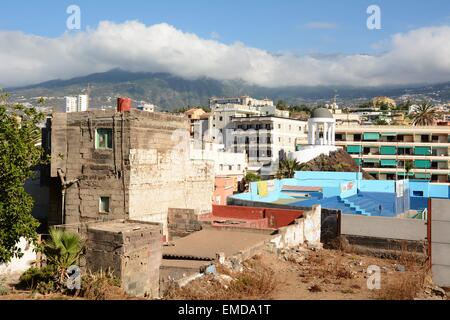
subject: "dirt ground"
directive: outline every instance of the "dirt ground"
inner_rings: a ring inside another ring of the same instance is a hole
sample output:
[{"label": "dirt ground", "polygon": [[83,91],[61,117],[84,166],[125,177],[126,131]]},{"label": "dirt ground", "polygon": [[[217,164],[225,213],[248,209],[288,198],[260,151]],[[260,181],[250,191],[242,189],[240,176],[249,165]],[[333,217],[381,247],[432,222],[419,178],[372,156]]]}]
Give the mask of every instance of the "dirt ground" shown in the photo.
[{"label": "dirt ground", "polygon": [[[378,258],[373,256],[340,250],[319,249],[315,250],[302,247],[298,247],[276,253],[264,252],[243,263],[242,268],[239,272],[228,269],[222,266],[217,266],[217,273],[205,276],[193,281],[184,287],[171,289],[164,299],[243,299],[296,300],[362,300],[381,299],[398,300],[427,299],[450,299],[450,292],[433,285],[426,267],[427,263],[406,254],[395,260]],[[0,295],[0,300],[15,300],[32,299],[40,300],[81,299],[60,294],[42,295],[25,291],[12,291],[5,295]],[[381,280],[380,289],[369,290],[368,285],[369,275],[368,266],[379,266]],[[130,297],[111,296],[106,298],[119,299],[134,299]]]},{"label": "dirt ground", "polygon": [[[266,281],[274,284],[271,290],[260,291],[259,287],[268,288],[268,284],[256,283],[255,295],[248,285],[242,294],[233,289],[232,292],[226,293],[228,289],[219,294],[217,292],[222,290],[215,285],[211,285],[214,281],[213,276],[205,277],[195,281],[172,295],[172,299],[203,299],[212,293],[212,300],[216,297],[223,299],[263,299],[286,300],[365,300],[378,299],[401,300],[424,299],[447,299],[449,296],[432,285],[423,262],[409,256],[402,257],[398,260],[384,259],[336,250],[319,249],[314,251],[300,247],[280,254],[268,253],[263,253],[254,258],[264,269],[269,269],[274,278]],[[380,270],[380,289],[370,290],[367,285],[369,276],[368,271],[368,266],[378,266]],[[249,282],[238,275],[234,275],[237,282]],[[248,274],[252,270],[246,270]],[[232,289],[232,285],[227,285]]]}]

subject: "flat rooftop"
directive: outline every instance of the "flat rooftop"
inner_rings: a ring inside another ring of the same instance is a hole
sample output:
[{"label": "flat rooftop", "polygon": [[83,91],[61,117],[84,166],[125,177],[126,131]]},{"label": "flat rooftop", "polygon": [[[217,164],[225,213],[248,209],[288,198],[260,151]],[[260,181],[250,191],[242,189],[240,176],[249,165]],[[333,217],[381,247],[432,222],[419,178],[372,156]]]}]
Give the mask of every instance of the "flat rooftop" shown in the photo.
[{"label": "flat rooftop", "polygon": [[244,250],[260,245],[262,245],[270,240],[273,236],[266,234],[238,231],[219,230],[209,229],[203,229],[203,230],[193,233],[183,238],[180,238],[173,241],[174,246],[163,246],[163,258],[172,258],[206,260],[214,260],[217,253],[223,252],[227,256],[232,256]]},{"label": "flat rooftop", "polygon": [[96,223],[89,225],[89,229],[93,230],[97,230],[114,233],[125,233],[140,230],[156,229],[160,229],[162,227],[158,224],[151,223],[123,220],[112,220],[114,221],[109,221]]}]

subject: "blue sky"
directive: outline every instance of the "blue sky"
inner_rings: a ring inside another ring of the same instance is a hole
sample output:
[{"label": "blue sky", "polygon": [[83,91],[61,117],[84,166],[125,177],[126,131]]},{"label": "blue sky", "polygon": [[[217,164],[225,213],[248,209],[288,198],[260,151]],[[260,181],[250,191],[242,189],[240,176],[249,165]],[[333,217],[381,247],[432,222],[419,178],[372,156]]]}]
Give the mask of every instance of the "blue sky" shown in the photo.
[{"label": "blue sky", "polygon": [[[273,53],[290,52],[300,54],[321,53],[325,54],[344,53],[372,53],[378,50],[372,45],[387,40],[393,34],[427,26],[450,24],[450,0],[413,1],[409,0],[354,0],[350,1],[300,0],[224,0],[166,0],[162,1],[148,0],[107,1],[103,0],[74,0],[70,1],[52,0],[27,1],[19,0],[3,0],[1,7],[0,30],[19,30],[27,33],[51,37],[59,36],[65,32],[66,10],[68,5],[75,4],[81,7],[82,28],[96,27],[101,20],[108,20],[118,23],[136,19],[148,25],[164,22],[170,24],[183,31],[194,33],[203,38],[215,37],[221,42],[227,44],[239,41],[248,46],[267,50]],[[382,17],[382,29],[370,31],[366,28],[366,8],[371,4],[380,5]],[[319,23],[329,28],[308,28],[308,24]]]},{"label": "blue sky", "polygon": [[[108,0],[42,0],[36,1],[2,0],[0,20],[0,43],[4,44],[0,48],[0,87],[25,85],[55,79],[64,79],[117,68],[131,71],[166,72],[186,78],[208,77],[223,80],[240,79],[252,84],[274,87],[301,85],[311,86],[324,85],[378,86],[395,85],[426,84],[450,81],[450,0],[211,0],[130,0],[124,1]],[[67,7],[74,4],[81,8],[81,31],[66,31]],[[367,8],[375,3],[381,9],[381,30],[368,30],[367,25]]]}]

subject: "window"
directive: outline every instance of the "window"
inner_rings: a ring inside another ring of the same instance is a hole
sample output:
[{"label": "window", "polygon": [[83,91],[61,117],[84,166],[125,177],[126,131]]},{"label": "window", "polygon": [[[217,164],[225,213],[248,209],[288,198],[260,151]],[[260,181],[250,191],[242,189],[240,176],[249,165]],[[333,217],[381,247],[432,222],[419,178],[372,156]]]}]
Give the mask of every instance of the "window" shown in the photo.
[{"label": "window", "polygon": [[233,166],[231,165],[229,165],[229,171],[232,171],[233,170]]},{"label": "window", "polygon": [[96,145],[96,149],[112,149],[112,129],[106,128],[100,128],[96,130],[96,139],[95,141]]},{"label": "window", "polygon": [[219,164],[221,165],[219,167],[222,172],[223,169],[223,164]]},{"label": "window", "polygon": [[423,197],[424,193],[423,191],[413,191],[413,196],[418,197]]},{"label": "window", "polygon": [[278,124],[278,129],[281,129],[281,124]]},{"label": "window", "polygon": [[219,121],[223,121],[223,117],[221,115],[219,118]]},{"label": "window", "polygon": [[237,165],[239,172],[241,169],[241,165],[239,164]]},{"label": "window", "polygon": [[99,198],[99,212],[102,213],[109,213],[110,211],[110,197],[104,196],[103,196]]}]

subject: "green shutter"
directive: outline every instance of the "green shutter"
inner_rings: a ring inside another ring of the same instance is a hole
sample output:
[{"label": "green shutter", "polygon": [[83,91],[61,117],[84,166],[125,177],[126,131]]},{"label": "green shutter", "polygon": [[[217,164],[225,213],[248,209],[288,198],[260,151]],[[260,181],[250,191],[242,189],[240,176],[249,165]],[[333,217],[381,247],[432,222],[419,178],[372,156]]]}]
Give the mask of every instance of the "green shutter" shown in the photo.
[{"label": "green shutter", "polygon": [[429,169],[431,166],[431,161],[427,160],[414,160],[414,164],[415,168]]},{"label": "green shutter", "polygon": [[429,179],[431,178],[431,174],[417,173],[415,175],[416,180],[417,179]]},{"label": "green shutter", "polygon": [[358,164],[358,166],[362,164],[362,162],[360,158],[354,158],[354,160],[356,164],[357,166]]},{"label": "green shutter", "polygon": [[364,161],[363,159],[364,163],[378,163],[381,161],[378,159],[364,159]]},{"label": "green shutter", "polygon": [[397,161],[394,159],[382,159],[380,163],[382,165],[380,166],[389,167],[396,167],[397,165]]},{"label": "green shutter", "polygon": [[431,155],[431,147],[415,147],[414,150],[414,154],[417,155]]},{"label": "green shutter", "polygon": [[412,176],[415,174],[412,172],[407,172],[409,173],[403,172],[398,172],[398,175],[401,176]]},{"label": "green shutter", "polygon": [[362,147],[358,145],[350,145],[352,146],[347,146],[347,152],[350,153],[360,153],[362,151]]},{"label": "green shutter", "polygon": [[375,140],[373,141],[379,140],[380,136],[380,134],[378,133],[364,133],[363,136],[363,140]]},{"label": "green shutter", "polygon": [[381,146],[380,149],[380,154],[383,155],[395,155],[396,153],[396,147],[394,146]]}]

